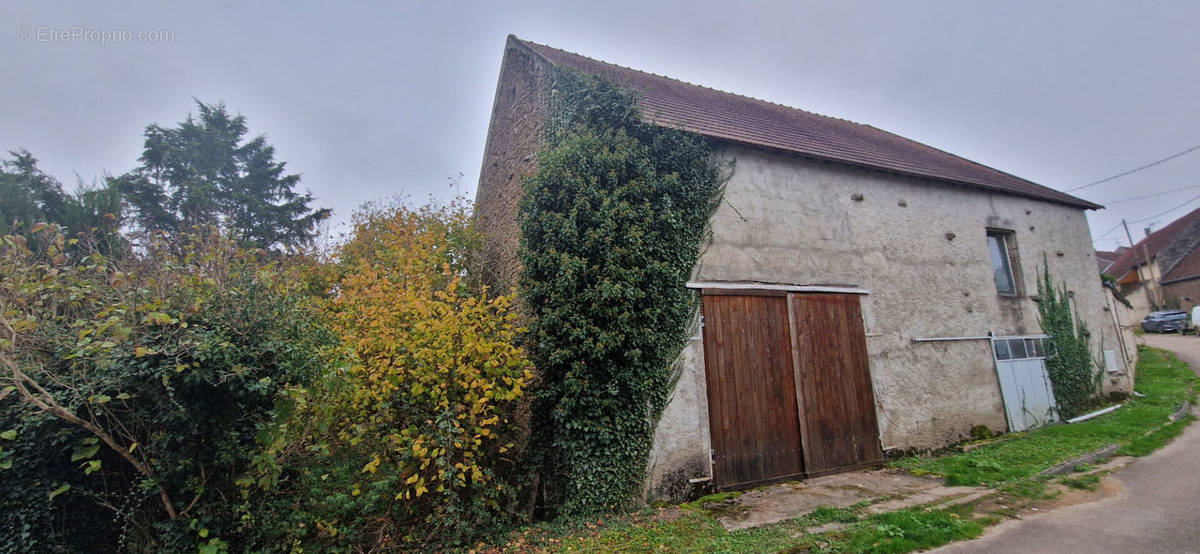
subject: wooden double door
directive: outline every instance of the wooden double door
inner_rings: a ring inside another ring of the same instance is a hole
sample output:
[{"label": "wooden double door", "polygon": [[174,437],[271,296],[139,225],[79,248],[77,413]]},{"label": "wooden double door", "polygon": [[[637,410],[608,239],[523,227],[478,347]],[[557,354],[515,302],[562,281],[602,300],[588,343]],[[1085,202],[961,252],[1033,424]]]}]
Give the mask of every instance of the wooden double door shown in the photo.
[{"label": "wooden double door", "polygon": [[882,459],[865,339],[858,294],[703,290],[703,335],[713,459],[713,484],[719,489],[737,489],[775,480],[832,473],[878,464]]}]

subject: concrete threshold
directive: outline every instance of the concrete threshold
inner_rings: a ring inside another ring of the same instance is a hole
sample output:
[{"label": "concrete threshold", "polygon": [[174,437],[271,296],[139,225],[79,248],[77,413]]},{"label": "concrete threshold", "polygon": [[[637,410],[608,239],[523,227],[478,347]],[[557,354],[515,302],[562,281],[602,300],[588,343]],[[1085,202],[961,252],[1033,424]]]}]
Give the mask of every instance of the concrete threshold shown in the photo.
[{"label": "concrete threshold", "polygon": [[802,517],[822,506],[843,508],[865,501],[872,503],[866,510],[870,514],[948,501],[993,492],[989,489],[973,487],[950,487],[943,485],[941,477],[925,476],[918,477],[905,470],[885,468],[832,475],[803,481],[783,483],[746,492],[738,497],[708,507],[718,515],[717,520],[729,531],[767,525]]}]

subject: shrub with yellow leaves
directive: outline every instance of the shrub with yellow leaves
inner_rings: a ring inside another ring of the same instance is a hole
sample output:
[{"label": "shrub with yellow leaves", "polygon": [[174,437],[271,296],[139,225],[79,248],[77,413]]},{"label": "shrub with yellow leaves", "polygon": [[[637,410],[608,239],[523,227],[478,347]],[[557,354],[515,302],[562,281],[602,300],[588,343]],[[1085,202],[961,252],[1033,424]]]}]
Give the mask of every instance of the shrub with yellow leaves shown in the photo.
[{"label": "shrub with yellow leaves", "polygon": [[261,460],[260,467],[277,466],[259,476],[258,485],[272,487],[286,477],[298,477],[307,490],[298,496],[309,506],[297,513],[284,514],[290,528],[292,540],[382,549],[420,548],[466,540],[505,517],[513,492],[499,470],[508,448],[510,417],[531,378],[531,364],[516,343],[519,330],[509,296],[495,296],[470,285],[466,269],[475,240],[468,205],[458,204],[410,209],[401,204],[372,208],[356,216],[354,236],[337,251],[338,275],[327,305],[333,328],[341,338],[341,348],[331,355],[335,369],[315,388],[292,390],[290,416],[273,431],[278,434],[271,460]]}]

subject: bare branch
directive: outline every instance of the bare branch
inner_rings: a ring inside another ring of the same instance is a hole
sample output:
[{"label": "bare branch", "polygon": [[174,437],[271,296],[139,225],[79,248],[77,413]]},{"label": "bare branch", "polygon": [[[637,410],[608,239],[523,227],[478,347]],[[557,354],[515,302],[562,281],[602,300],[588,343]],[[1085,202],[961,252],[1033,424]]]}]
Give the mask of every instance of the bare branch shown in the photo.
[{"label": "bare branch", "polygon": [[[129,450],[121,445],[109,434],[92,422],[80,418],[60,405],[54,397],[34,380],[23,373],[8,352],[2,352],[0,356],[0,363],[8,367],[15,387],[20,397],[40,410],[86,430],[101,440],[120,456],[130,463],[140,473],[146,477],[153,478],[153,472],[148,465],[134,457]],[[161,500],[169,517],[174,520],[177,515],[173,504],[165,488],[160,484],[158,489]],[[12,339],[12,343],[16,344],[16,333],[6,319],[0,317],[0,323]],[[33,388],[35,392],[30,392],[29,387]]]}]

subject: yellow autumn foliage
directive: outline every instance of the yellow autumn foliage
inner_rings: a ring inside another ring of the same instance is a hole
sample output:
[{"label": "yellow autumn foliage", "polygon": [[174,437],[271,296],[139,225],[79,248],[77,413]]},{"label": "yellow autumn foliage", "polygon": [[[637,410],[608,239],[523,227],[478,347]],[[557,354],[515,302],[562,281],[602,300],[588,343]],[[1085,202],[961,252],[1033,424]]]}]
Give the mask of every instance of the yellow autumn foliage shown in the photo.
[{"label": "yellow autumn foliage", "polygon": [[370,210],[356,216],[354,236],[336,252],[337,274],[328,307],[332,327],[341,338],[342,350],[334,357],[339,368],[330,377],[338,382],[323,389],[331,398],[307,400],[325,435],[321,448],[328,448],[355,470],[347,480],[331,480],[329,484],[366,497],[356,510],[374,510],[385,499],[393,540],[403,541],[402,529],[441,524],[447,510],[459,510],[471,502],[486,510],[500,508],[496,470],[500,454],[512,447],[501,439],[509,435],[510,418],[532,375],[530,362],[515,344],[519,331],[510,296],[492,296],[484,289],[470,285],[465,272],[475,240],[467,207],[454,205],[411,209],[399,204]]}]

